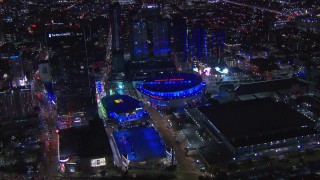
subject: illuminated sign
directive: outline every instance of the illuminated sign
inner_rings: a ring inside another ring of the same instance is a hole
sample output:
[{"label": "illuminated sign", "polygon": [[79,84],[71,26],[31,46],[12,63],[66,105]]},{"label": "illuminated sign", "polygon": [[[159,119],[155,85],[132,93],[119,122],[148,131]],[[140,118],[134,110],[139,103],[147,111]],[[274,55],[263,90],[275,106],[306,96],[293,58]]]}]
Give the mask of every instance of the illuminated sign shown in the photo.
[{"label": "illuminated sign", "polygon": [[70,32],[66,32],[64,33],[51,33],[47,36],[49,36],[49,38],[54,37],[58,37],[67,36],[71,36],[71,33]]},{"label": "illuminated sign", "polygon": [[76,35],[76,36],[80,36],[83,34],[81,33],[76,33],[68,32],[64,32],[62,33],[49,33],[48,36],[49,38],[54,37],[64,37]]},{"label": "illuminated sign", "polygon": [[61,159],[61,158],[58,160],[62,163],[64,163],[69,161],[69,157],[64,158],[66,159]]},{"label": "illuminated sign", "polygon": [[100,158],[98,159],[92,159],[91,162],[91,167],[95,167],[104,166],[106,165],[106,161],[105,158]]},{"label": "illuminated sign", "polygon": [[162,100],[163,100],[163,98],[151,95],[150,97],[155,99]]},{"label": "illuminated sign", "polygon": [[211,74],[211,69],[212,68],[208,67],[204,69],[203,72],[206,76],[210,76]]},{"label": "illuminated sign", "polygon": [[169,79],[163,79],[155,80],[155,82],[161,82],[174,81],[182,81],[185,79],[183,78],[171,78]]},{"label": "illuminated sign", "polygon": [[118,104],[123,102],[123,100],[122,99],[118,99],[113,101]]}]

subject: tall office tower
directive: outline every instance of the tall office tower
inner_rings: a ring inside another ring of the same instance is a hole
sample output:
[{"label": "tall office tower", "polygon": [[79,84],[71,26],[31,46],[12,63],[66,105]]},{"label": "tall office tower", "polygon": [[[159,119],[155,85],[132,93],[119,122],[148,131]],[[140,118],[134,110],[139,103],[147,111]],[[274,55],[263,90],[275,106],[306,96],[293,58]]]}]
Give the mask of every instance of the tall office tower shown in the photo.
[{"label": "tall office tower", "polygon": [[110,7],[110,13],[111,21],[112,27],[111,25],[112,35],[112,51],[122,51],[123,49],[123,44],[121,36],[121,7],[119,3],[113,3]]},{"label": "tall office tower", "polygon": [[173,19],[172,24],[173,22],[172,33],[173,40],[172,47],[173,51],[178,52],[184,52],[186,43],[186,34],[187,36],[186,27],[186,19],[181,16],[176,16],[178,17],[173,17]]},{"label": "tall office tower", "polygon": [[91,67],[93,65],[88,56],[88,47],[85,36],[86,36],[85,31],[80,29],[74,30],[68,29],[66,30],[62,30],[51,32],[47,32],[46,35],[47,45],[49,49],[49,61],[51,70],[54,94],[57,100],[58,114],[67,114],[80,111],[86,111],[94,102],[94,84]]},{"label": "tall office tower", "polygon": [[202,61],[204,60],[203,56],[204,46],[204,41],[205,37],[204,34],[205,34],[203,29],[201,28],[197,28],[199,29],[194,29],[188,30],[188,51],[190,54],[192,59],[196,59],[197,60]]},{"label": "tall office tower", "polygon": [[171,52],[170,40],[169,37],[168,24],[168,20],[166,19],[158,19],[153,22],[153,34],[152,32],[153,38],[153,48],[154,60],[168,60],[168,58]]},{"label": "tall office tower", "polygon": [[148,60],[148,48],[147,29],[147,23],[143,20],[137,20],[133,22],[133,62],[144,62]]},{"label": "tall office tower", "polygon": [[211,55],[214,59],[214,64],[221,64],[223,60],[224,43],[225,41],[225,32],[223,31],[219,31],[215,32],[211,32],[211,50],[210,50],[212,55]]},{"label": "tall office tower", "polygon": [[214,32],[209,30],[205,30],[201,28],[197,28],[199,29],[195,29],[187,30],[186,40],[185,47],[185,56],[189,59],[197,60],[201,61],[205,63],[214,64],[220,64],[223,60],[223,54],[225,37],[225,33],[222,31],[218,31]]},{"label": "tall office tower", "polygon": [[124,57],[123,42],[123,34],[121,31],[121,29],[123,29],[121,21],[121,7],[119,3],[114,3],[111,5],[111,9],[110,14],[112,26],[111,25],[112,35],[112,73],[121,73],[125,71]]}]

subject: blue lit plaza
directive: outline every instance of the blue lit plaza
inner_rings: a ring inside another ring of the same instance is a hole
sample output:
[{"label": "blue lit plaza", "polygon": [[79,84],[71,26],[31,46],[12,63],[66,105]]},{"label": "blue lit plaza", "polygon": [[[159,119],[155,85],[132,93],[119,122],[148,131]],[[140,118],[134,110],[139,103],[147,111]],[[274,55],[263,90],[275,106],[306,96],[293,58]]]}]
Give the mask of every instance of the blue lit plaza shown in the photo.
[{"label": "blue lit plaza", "polygon": [[127,130],[115,132],[113,133],[120,155],[122,155],[127,154],[130,161],[145,161],[154,159],[159,158],[164,158],[165,156],[166,151],[165,146],[161,138],[156,130],[152,128],[142,128],[138,127],[140,128],[132,128]]}]

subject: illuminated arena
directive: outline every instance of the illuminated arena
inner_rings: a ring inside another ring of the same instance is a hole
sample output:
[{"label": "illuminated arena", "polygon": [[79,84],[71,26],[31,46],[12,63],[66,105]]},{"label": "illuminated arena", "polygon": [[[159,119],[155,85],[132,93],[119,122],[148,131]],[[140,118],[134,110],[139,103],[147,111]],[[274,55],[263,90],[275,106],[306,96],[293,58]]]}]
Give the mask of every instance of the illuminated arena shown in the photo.
[{"label": "illuminated arena", "polygon": [[193,100],[200,99],[203,93],[205,92],[206,84],[200,76],[194,74],[188,73],[176,73],[172,74],[167,74],[159,75],[156,77],[144,80],[144,82],[139,85],[138,83],[136,87],[140,93],[141,97],[152,104],[159,106],[164,106],[177,107],[183,105],[185,105]]},{"label": "illuminated arena", "polygon": [[101,110],[103,116],[111,120],[114,120],[119,123],[123,123],[146,119],[149,117],[148,113],[144,110],[142,108],[142,103],[136,99],[126,95],[120,95],[116,94],[118,95],[114,95],[102,98],[101,101],[102,106]]}]

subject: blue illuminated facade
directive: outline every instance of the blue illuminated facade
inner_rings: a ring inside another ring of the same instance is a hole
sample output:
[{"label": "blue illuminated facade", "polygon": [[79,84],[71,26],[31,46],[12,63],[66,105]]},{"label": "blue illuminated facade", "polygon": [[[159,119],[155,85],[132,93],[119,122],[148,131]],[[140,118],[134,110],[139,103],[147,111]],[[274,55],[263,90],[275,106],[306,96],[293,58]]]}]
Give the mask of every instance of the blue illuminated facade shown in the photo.
[{"label": "blue illuminated facade", "polygon": [[147,27],[147,23],[145,21],[137,20],[139,21],[135,21],[133,25],[133,51],[134,61],[146,61],[148,58],[149,49],[148,51]]},{"label": "blue illuminated facade", "polygon": [[113,120],[114,120],[118,123],[124,123],[143,119],[147,119],[150,115],[143,109],[142,108],[142,103],[136,99],[126,95],[113,95],[111,96],[105,97],[101,99],[102,104],[104,113],[106,114],[108,119]]},{"label": "blue illuminated facade", "polygon": [[194,29],[188,29],[185,34],[184,54],[184,58],[185,60],[192,59],[196,59],[202,62],[207,63],[220,64],[220,63],[223,58],[224,47],[225,37],[225,32],[223,31],[214,31],[208,30],[201,28],[198,28]]},{"label": "blue illuminated facade", "polygon": [[44,86],[47,92],[47,96],[50,100],[51,101],[55,103],[56,103],[56,99],[54,95],[52,83],[50,82],[46,82],[45,81]]},{"label": "blue illuminated facade", "polygon": [[164,20],[158,20],[154,22],[153,23],[153,42],[154,56],[155,60],[157,60],[168,57],[171,51],[170,44],[169,36],[168,31],[168,23],[166,19],[162,19]]},{"label": "blue illuminated facade", "polygon": [[143,97],[151,103],[160,106],[169,106],[175,104],[174,106],[178,105],[182,105],[186,104],[189,100],[200,98],[204,92],[206,87],[206,82],[202,81],[201,77],[194,74],[184,73],[179,73],[175,74],[161,75],[155,78],[147,80],[141,84],[138,84],[136,88],[140,91]]}]

